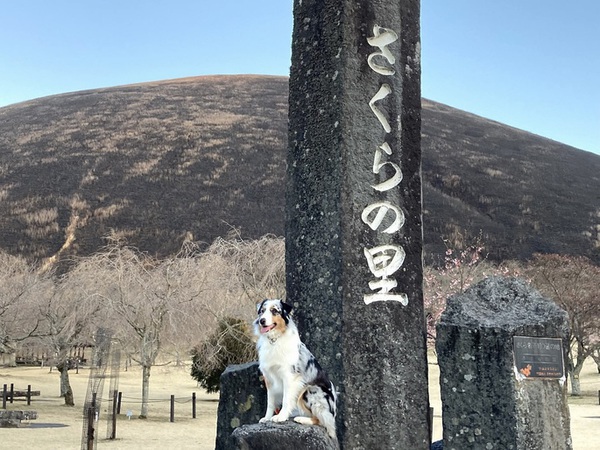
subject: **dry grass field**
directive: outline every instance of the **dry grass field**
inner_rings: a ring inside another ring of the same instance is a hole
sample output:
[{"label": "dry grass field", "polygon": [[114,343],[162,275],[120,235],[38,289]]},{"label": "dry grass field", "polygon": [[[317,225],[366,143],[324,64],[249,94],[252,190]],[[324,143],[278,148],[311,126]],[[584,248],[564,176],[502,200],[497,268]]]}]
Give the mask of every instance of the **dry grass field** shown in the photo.
[{"label": "dry grass field", "polygon": [[[103,401],[99,425],[98,449],[197,449],[206,450],[214,448],[218,395],[204,393],[190,376],[188,368],[166,367],[153,367],[150,382],[150,392],[149,419],[139,420],[141,389],[141,371],[135,368],[119,373],[119,389],[123,394],[121,413],[117,421],[116,440],[107,440],[107,401]],[[79,374],[69,371],[76,407],[66,407],[63,400],[59,395],[59,375],[55,369],[51,374],[47,368],[6,368],[0,368],[0,384],[14,383],[16,388],[26,388],[29,383],[33,390],[41,390],[41,396],[33,398],[31,406],[27,407],[25,400],[17,400],[6,409],[31,409],[38,412],[38,418],[27,427],[15,429],[0,428],[0,448],[49,450],[81,448],[83,425],[83,405],[88,386],[89,369],[80,369]],[[170,422],[170,395],[176,395],[174,423]],[[192,391],[197,393],[197,418],[192,420]],[[108,398],[109,385],[107,381],[104,387],[103,398]],[[133,413],[130,419],[126,416],[129,410]]]},{"label": "dry grass field", "polygon": [[[100,419],[98,448],[110,450],[131,449],[192,449],[209,450],[214,448],[218,396],[205,394],[190,377],[188,369],[181,367],[154,367],[151,375],[149,419],[145,420],[138,419],[139,411],[141,372],[135,368],[120,373],[119,390],[123,392],[123,403],[117,425],[117,440],[107,440],[106,407],[108,403],[104,401]],[[38,418],[23,428],[0,429],[0,448],[21,449],[52,450],[81,448],[83,421],[83,403],[87,389],[89,370],[83,369],[77,374],[72,370],[71,379],[76,403],[76,407],[65,407],[59,395],[58,373],[47,368],[14,368],[0,367],[0,385],[14,383],[16,388],[26,388],[30,383],[33,390],[41,391],[41,397],[34,397],[30,408],[23,399],[7,405],[7,409],[30,409],[38,411]],[[600,406],[598,402],[598,391],[600,387],[600,376],[591,362],[586,365],[582,374],[582,387],[585,397],[570,400],[571,424],[575,450],[594,450],[600,448]],[[434,440],[441,439],[441,421],[438,367],[430,363],[430,387],[431,403],[434,408]],[[169,423],[170,395],[176,395],[174,423]],[[191,392],[197,393],[197,419],[192,419]],[[103,397],[107,397],[109,387],[107,381]],[[133,414],[129,420],[126,412],[130,410]]]}]

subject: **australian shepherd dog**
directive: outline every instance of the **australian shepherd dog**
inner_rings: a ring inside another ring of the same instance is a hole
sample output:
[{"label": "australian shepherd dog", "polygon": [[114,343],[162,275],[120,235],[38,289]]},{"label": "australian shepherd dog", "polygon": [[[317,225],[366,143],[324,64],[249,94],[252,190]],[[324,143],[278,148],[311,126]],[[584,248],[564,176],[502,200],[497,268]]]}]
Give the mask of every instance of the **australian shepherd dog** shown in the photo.
[{"label": "australian shepherd dog", "polygon": [[260,422],[270,421],[281,422],[288,420],[291,416],[295,416],[293,420],[301,424],[323,426],[331,438],[336,439],[335,421],[337,393],[334,386],[315,358],[300,339],[297,328],[290,315],[292,307],[280,300],[265,300],[257,306],[258,316],[254,322],[255,333],[258,337],[257,346],[260,369],[263,375],[267,391],[267,410]]}]

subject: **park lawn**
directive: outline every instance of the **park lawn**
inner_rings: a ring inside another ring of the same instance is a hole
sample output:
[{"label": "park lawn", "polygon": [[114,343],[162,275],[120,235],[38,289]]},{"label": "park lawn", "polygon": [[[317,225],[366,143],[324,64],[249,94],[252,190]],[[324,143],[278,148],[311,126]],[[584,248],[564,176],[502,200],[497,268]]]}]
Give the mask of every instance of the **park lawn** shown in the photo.
[{"label": "park lawn", "polygon": [[[123,392],[121,412],[117,424],[117,440],[107,440],[107,401],[103,401],[99,426],[98,449],[116,450],[125,449],[171,449],[182,450],[191,449],[210,450],[214,449],[218,395],[205,393],[189,375],[189,367],[159,366],[153,368],[150,380],[150,395],[149,418],[145,420],[139,419],[141,390],[141,371],[136,367],[119,373],[118,391]],[[0,367],[0,385],[14,383],[16,388],[25,390],[30,383],[33,390],[41,391],[40,397],[34,397],[29,408],[23,399],[7,405],[8,409],[29,409],[37,411],[38,419],[32,421],[28,428],[0,428],[0,441],[2,448],[49,450],[81,448],[83,429],[83,404],[88,387],[89,369],[80,369],[79,374],[69,371],[75,398],[76,407],[65,407],[59,393],[59,377],[57,371],[49,372],[48,368],[30,367]],[[600,409],[598,394],[600,387],[600,377],[591,359],[582,370],[581,382],[584,396],[577,398],[570,397],[571,427],[575,450],[595,450],[600,448]],[[441,439],[441,406],[439,388],[439,371],[433,357],[429,363],[430,402],[434,409],[433,440]],[[197,419],[192,418],[191,392],[197,392]],[[175,422],[170,422],[170,395],[175,395]],[[108,398],[109,384],[107,379],[102,395],[104,399]]]}]

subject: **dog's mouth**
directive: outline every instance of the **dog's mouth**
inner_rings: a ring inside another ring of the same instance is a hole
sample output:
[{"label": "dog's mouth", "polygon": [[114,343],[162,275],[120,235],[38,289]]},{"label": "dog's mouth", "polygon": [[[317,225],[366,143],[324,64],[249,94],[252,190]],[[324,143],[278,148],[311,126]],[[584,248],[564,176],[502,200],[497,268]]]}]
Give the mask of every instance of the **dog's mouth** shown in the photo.
[{"label": "dog's mouth", "polygon": [[273,329],[275,328],[276,324],[272,324],[272,325],[265,326],[261,326],[260,329],[260,333],[262,334],[267,333]]}]

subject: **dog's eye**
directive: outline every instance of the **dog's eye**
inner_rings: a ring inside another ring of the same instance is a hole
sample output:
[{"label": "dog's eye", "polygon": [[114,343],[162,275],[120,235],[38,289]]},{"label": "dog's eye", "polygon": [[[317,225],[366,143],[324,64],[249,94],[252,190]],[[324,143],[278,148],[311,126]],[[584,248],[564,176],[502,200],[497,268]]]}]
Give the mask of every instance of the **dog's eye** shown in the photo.
[{"label": "dog's eye", "polygon": [[280,311],[278,309],[274,308],[271,309],[271,314],[275,315],[279,315],[280,313]]}]

